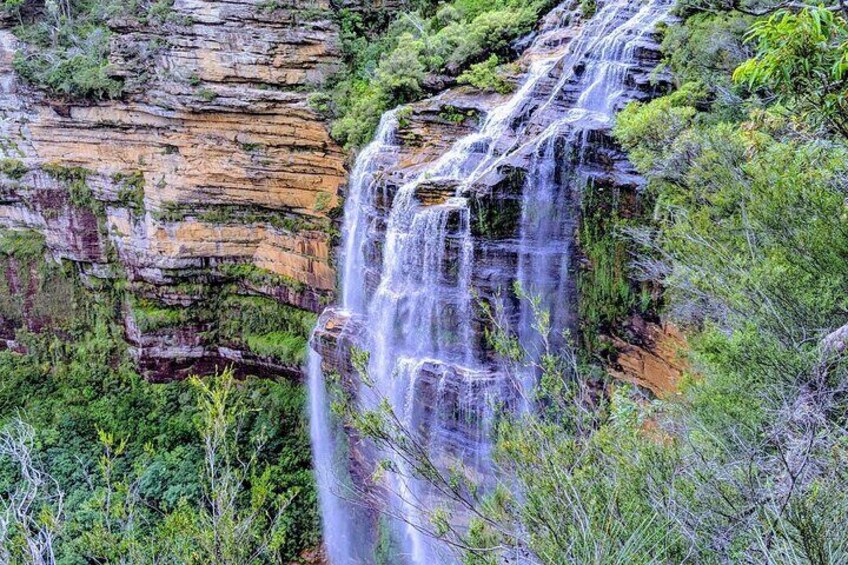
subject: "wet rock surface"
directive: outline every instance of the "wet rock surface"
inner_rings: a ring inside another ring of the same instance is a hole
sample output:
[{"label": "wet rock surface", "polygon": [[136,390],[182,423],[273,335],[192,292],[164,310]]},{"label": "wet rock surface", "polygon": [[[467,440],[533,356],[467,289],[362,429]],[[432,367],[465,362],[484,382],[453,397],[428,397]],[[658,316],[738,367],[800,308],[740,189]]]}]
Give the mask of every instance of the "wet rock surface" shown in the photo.
[{"label": "wet rock surface", "polygon": [[[555,9],[529,39],[510,94],[483,93],[458,87],[384,115],[375,141],[360,154],[353,172],[345,213],[344,300],[322,316],[314,343],[319,373],[310,373],[311,383],[333,374],[348,397],[360,407],[375,407],[375,392],[440,470],[461,469],[483,484],[491,472],[492,424],[501,412],[519,408],[538,375],[532,369],[511,367],[495,354],[488,335],[492,312],[537,362],[548,343],[557,349],[583,328],[578,312],[580,274],[593,266],[580,247],[582,197],[595,187],[625,203],[639,200],[642,183],[610,135],[615,112],[628,102],[651,97],[665,86],[648,79],[660,56],[652,28],[668,14],[669,5],[661,0],[647,3],[627,2],[603,4],[594,18],[585,22],[568,2]],[[447,503],[427,482],[410,478],[407,460],[390,445],[369,460],[386,460],[397,469],[365,481],[395,492],[375,504],[397,518],[392,535],[412,563],[451,562],[422,532],[428,528],[427,511]],[[619,353],[611,361],[611,373],[659,392],[661,383],[675,378],[653,374],[666,367],[657,360],[671,348],[649,325],[633,326],[634,347],[614,328],[606,338]],[[350,346],[369,351],[367,386],[351,373]],[[540,337],[537,322],[539,311],[548,314],[551,334]],[[343,530],[346,518],[340,509],[326,518]],[[313,435],[313,444],[326,448],[328,433]],[[353,434],[349,441],[367,455],[368,447]],[[350,459],[349,467],[362,466],[362,459]]]},{"label": "wet rock surface", "polygon": [[[518,306],[511,294],[521,259],[521,231],[523,195],[536,161],[544,157],[532,141],[556,115],[568,112],[581,95],[581,78],[593,56],[590,52],[585,62],[577,64],[570,79],[558,86],[562,70],[555,66],[516,115],[529,117],[527,123],[516,123],[497,144],[526,145],[526,149],[513,152],[484,175],[478,176],[466,193],[469,200],[471,233],[474,239],[473,293],[483,302],[507,301],[506,310],[512,313],[512,325],[518,325]],[[448,152],[459,139],[477,132],[492,111],[509,99],[509,95],[481,92],[470,87],[457,87],[398,111],[398,126],[394,138],[396,154],[375,173],[376,194],[373,207],[366,211],[367,231],[363,277],[368,294],[374,293],[380,281],[385,235],[396,193]],[[563,218],[564,232],[575,238],[580,224],[579,211],[582,185],[588,181],[618,195],[623,202],[638,201],[644,183],[611,136],[609,121],[593,122],[577,117],[575,128],[583,140],[578,149],[570,140],[567,126],[560,131],[551,151],[556,182],[566,187],[558,197],[573,217]],[[656,35],[645,35],[632,47],[636,64],[629,67],[621,80],[625,90],[616,99],[616,111],[629,101],[649,99],[669,89],[668,77],[655,71],[661,57]],[[644,332],[644,343],[653,343],[655,325],[640,325],[603,338],[618,351],[610,361],[610,375],[641,383],[670,380],[664,376],[651,374],[659,369],[652,363],[633,364],[629,358]],[[579,18],[564,10],[554,10],[528,41],[534,41],[519,61],[519,68],[526,70],[536,60],[566,49],[580,28]],[[418,180],[414,196],[421,208],[440,206],[457,193],[457,183],[438,178]],[[492,353],[481,335],[488,321],[482,309],[474,308],[475,347],[491,358]],[[567,278],[574,278],[581,265],[580,244],[570,251]],[[446,274],[458,259],[448,234],[444,256]],[[573,311],[577,296],[573,284],[562,289]],[[549,107],[539,111],[539,104],[557,88],[561,89]],[[482,142],[477,150],[482,157],[491,148]],[[512,130],[522,130],[523,139],[509,138]],[[572,318],[565,322],[576,330],[577,320]],[[676,366],[675,360],[662,360],[667,366]],[[661,346],[659,356],[670,353]],[[629,370],[621,371],[622,362]],[[648,374],[635,377],[642,370]]]}]

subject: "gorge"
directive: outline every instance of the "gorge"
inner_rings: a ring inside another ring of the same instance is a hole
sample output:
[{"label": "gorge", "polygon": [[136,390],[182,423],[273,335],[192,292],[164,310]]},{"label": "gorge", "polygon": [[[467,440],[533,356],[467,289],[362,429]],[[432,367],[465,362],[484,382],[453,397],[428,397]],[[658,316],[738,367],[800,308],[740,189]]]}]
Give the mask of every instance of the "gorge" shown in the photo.
[{"label": "gorge", "polygon": [[848,299],[848,6],[841,0],[815,5],[746,0],[0,0],[0,564],[251,565],[757,564],[822,565],[848,562],[848,432]]}]

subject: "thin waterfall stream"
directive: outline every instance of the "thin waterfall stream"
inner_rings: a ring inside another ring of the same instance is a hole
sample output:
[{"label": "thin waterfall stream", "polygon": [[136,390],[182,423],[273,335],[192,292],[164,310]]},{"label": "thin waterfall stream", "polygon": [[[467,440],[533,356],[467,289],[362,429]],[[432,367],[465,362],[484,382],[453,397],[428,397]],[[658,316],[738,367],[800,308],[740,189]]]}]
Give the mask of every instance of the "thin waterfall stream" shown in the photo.
[{"label": "thin waterfall stream", "polygon": [[[398,164],[401,145],[397,110],[384,115],[373,142],[360,152],[350,178],[343,226],[341,304],[330,310],[341,325],[337,347],[355,346],[369,352],[368,376],[407,428],[418,433],[434,460],[446,465],[457,460],[481,477],[490,475],[491,425],[496,409],[513,410],[521,393],[515,386],[533,387],[532,374],[517,386],[484,349],[475,302],[481,243],[474,235],[474,191],[485,179],[518,165],[524,171],[516,236],[506,244],[516,259],[498,279],[515,282],[542,299],[542,308],[550,312],[553,334],[560,335],[575,323],[571,273],[577,201],[587,178],[583,171],[593,132],[609,130],[615,112],[632,97],[628,76],[638,64],[638,50],[670,9],[670,0],[612,0],[600,2],[596,15],[580,23],[570,41],[552,40],[552,33],[537,33],[525,53],[529,68],[515,92],[488,110],[477,130],[454,141],[442,154],[408,175],[396,190],[388,194],[384,175]],[[316,346],[309,356],[311,431],[326,545],[333,565],[373,563],[374,526],[355,499],[348,470],[347,437],[332,415],[321,353]],[[399,473],[386,473],[381,486],[386,526],[395,548],[391,563],[426,564],[455,562],[448,549],[427,535],[429,517],[421,509],[439,503],[427,485],[403,472],[405,463],[392,453],[374,453],[363,447],[358,456],[392,460]],[[522,300],[514,314],[517,334],[524,344],[534,345],[533,311]],[[576,25],[577,10],[567,1],[549,15],[553,33]],[[420,191],[431,184],[449,188],[450,196],[424,204]],[[367,409],[384,399],[363,395],[360,400]]]}]

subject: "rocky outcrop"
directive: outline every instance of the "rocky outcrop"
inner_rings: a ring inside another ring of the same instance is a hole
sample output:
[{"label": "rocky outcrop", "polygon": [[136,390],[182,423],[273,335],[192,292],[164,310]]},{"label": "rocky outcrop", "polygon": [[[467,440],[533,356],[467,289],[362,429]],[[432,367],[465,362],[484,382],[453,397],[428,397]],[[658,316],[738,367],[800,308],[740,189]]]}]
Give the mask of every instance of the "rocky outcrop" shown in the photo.
[{"label": "rocky outcrop", "polygon": [[645,388],[659,398],[666,399],[672,397],[677,393],[680,380],[689,366],[685,355],[688,348],[684,335],[676,326],[670,323],[658,324],[646,321],[635,315],[626,325],[626,330],[630,337],[628,341],[616,336],[608,338],[609,342],[617,352],[609,368],[610,374],[620,380]]},{"label": "rocky outcrop", "polygon": [[[645,79],[656,64],[659,47],[650,30],[668,13],[666,4],[620,2],[602,7],[598,17],[586,22],[575,5],[561,4],[543,21],[517,65],[520,78],[512,95],[486,94],[470,88],[452,88],[428,100],[402,107],[384,116],[375,140],[357,160],[345,219],[347,232],[344,309],[330,308],[321,316],[313,345],[312,384],[324,377],[354,407],[377,409],[378,417],[363,419],[379,440],[369,443],[346,427],[347,441],[332,440],[329,433],[316,434],[315,444],[338,473],[363,490],[402,488],[402,494],[364,501],[412,528],[395,540],[402,554],[439,555],[426,537],[429,510],[446,511],[455,524],[464,524],[463,506],[428,482],[393,478],[393,468],[404,476],[417,475],[413,462],[421,455],[452,479],[462,475],[481,493],[492,474],[493,431],[503,412],[511,413],[533,402],[534,394],[523,394],[544,372],[550,349],[563,351],[568,342],[592,332],[592,342],[637,306],[621,261],[607,253],[607,223],[585,231],[584,195],[602,192],[611,201],[638,201],[642,183],[610,136],[615,110],[628,102],[653,96],[657,85]],[[632,381],[655,371],[648,354],[666,345],[659,338],[645,339],[633,363],[620,354]],[[584,272],[595,272],[599,281],[615,279],[592,298],[601,307],[584,317]],[[356,539],[343,530],[355,522],[344,509],[333,508],[327,521],[341,537]],[[589,381],[588,397],[602,396],[604,380]],[[379,425],[388,408],[401,431]],[[517,339],[493,339],[493,322]],[[351,355],[352,348],[367,351],[370,356]]]},{"label": "rocky outcrop", "polygon": [[[139,363],[152,379],[163,379],[198,369],[231,364],[250,370],[297,375],[297,364],[252,352],[244,336],[222,331],[218,305],[229,296],[261,298],[316,313],[332,299],[337,282],[332,260],[340,188],[345,184],[345,155],[329,136],[326,125],[309,104],[309,93],[340,67],[339,37],[330,10],[345,8],[368,11],[396,9],[398,1],[176,0],[170,13],[155,23],[128,18],[113,21],[111,73],[125,82],[123,99],[96,103],[51,99],[19,82],[11,66],[18,45],[10,30],[0,28],[0,157],[21,166],[0,174],[0,228],[29,229],[43,233],[52,257],[76,264],[84,280],[127,280],[128,294],[123,314],[126,336]],[[367,264],[379,266],[387,212],[400,185],[447,151],[453,142],[479,128],[487,113],[505,100],[505,96],[462,87],[452,89],[400,111],[398,162],[384,172],[382,196],[372,218]],[[469,194],[475,243],[474,288],[482,299],[491,301],[514,282],[522,194],[530,152],[501,165]],[[634,196],[640,182],[601,126],[591,136],[583,170],[597,182]],[[570,12],[553,11],[535,33],[534,47],[524,53],[512,82],[535,61],[567,46],[579,27],[558,25]],[[640,65],[626,79],[634,97],[652,96],[656,86],[657,45],[647,42],[639,47]],[[456,187],[424,182],[415,197],[425,206],[443,205]],[[645,362],[630,362],[626,348],[619,365],[630,375]],[[573,103],[578,92],[567,90],[555,109]],[[475,311],[476,336],[482,335],[483,314]],[[374,287],[379,273],[367,271],[363,275]],[[172,322],[149,324],[151,314]],[[2,320],[11,329],[23,322]],[[616,347],[630,342],[614,336]]]},{"label": "rocky outcrop", "polygon": [[[199,315],[197,326],[181,325],[148,333],[132,320],[139,300],[149,308],[208,310],[221,297],[222,287],[241,295],[257,295],[313,312],[333,297],[336,279],[331,257],[335,228],[333,216],[345,178],[344,153],[329,137],[326,125],[309,104],[309,94],[340,66],[338,33],[328,0],[267,2],[260,0],[207,1],[177,0],[163,22],[156,24],[131,20],[112,21],[112,73],[125,81],[125,95],[121,100],[97,102],[54,101],[21,83],[13,73],[12,58],[19,47],[9,29],[0,29],[0,157],[20,165],[12,175],[0,173],[0,228],[31,229],[43,233],[52,256],[74,262],[87,277],[128,280],[130,292],[126,309],[127,336],[143,367],[150,369],[152,378],[168,378],[176,368],[190,369],[199,363],[244,363],[249,351],[240,343],[225,344],[216,336],[217,322]],[[275,363],[258,363],[276,371]]]}]

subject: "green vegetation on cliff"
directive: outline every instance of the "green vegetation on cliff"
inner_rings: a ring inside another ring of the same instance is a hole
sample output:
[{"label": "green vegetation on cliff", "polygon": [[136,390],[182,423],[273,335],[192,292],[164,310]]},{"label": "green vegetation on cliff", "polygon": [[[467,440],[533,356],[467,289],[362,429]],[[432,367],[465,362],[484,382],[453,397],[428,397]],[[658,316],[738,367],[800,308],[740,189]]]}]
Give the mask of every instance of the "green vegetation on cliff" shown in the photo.
[{"label": "green vegetation on cliff", "polygon": [[480,87],[503,91],[509,87],[493,72],[498,61],[513,58],[512,41],[531,30],[544,12],[556,3],[551,0],[454,0],[442,3],[422,1],[416,12],[400,12],[393,18],[369,16],[368,12],[342,11],[337,15],[342,31],[342,43],[348,69],[339,75],[330,93],[315,100],[316,105],[330,113],[334,119],[332,132],[335,138],[349,148],[362,146],[369,141],[383,113],[392,107],[419,99],[441,87],[427,84],[440,85],[477,63],[462,80]]},{"label": "green vegetation on cliff", "polygon": [[[117,319],[124,300],[121,281],[86,289],[71,269],[45,258],[44,238],[31,232],[7,232],[0,241],[0,315],[2,339],[15,339],[13,349],[0,351],[0,513],[5,527],[0,530],[0,561],[11,564],[38,563],[32,551],[66,565],[88,563],[287,563],[317,542],[319,533],[305,413],[305,389],[296,383],[252,378],[237,382],[227,375],[199,381],[150,384],[137,374]],[[184,322],[166,309],[142,302],[134,307],[144,312],[143,323],[155,327]]]},{"label": "green vegetation on cliff", "polygon": [[111,31],[106,23],[112,18],[131,18],[141,24],[154,25],[162,24],[172,17],[171,7],[174,0],[106,0],[70,0],[42,2],[35,0],[3,0],[0,4],[0,15],[13,23],[13,33],[23,42],[23,48],[15,53],[13,64],[18,74],[28,82],[54,96],[89,99],[117,98],[121,95],[124,87],[123,79],[112,74],[109,60],[111,49],[110,41]]},{"label": "green vegetation on cliff", "polygon": [[256,354],[275,358],[280,362],[295,366],[302,366],[305,361],[308,338],[315,325],[316,317],[313,313],[281,304],[272,299],[262,297],[233,295],[222,301],[221,308],[219,330],[223,339],[235,341],[246,345],[249,350]]},{"label": "green vegetation on cliff", "polygon": [[838,447],[847,441],[842,426],[845,410],[843,388],[848,375],[837,336],[848,320],[845,286],[848,280],[848,231],[845,211],[848,171],[847,107],[848,22],[841,12],[824,8],[806,8],[757,18],[732,11],[694,14],[665,34],[670,66],[680,83],[675,93],[646,104],[633,104],[619,115],[616,134],[644,176],[657,202],[652,228],[633,234],[642,246],[640,265],[645,274],[666,286],[667,315],[690,328],[693,376],[684,390],[684,403],[670,408],[677,413],[680,469],[688,468],[686,480],[670,484],[683,498],[687,514],[675,516],[679,534],[691,540],[695,561],[798,563],[836,563],[845,561],[848,537],[833,518],[846,512],[844,458]]},{"label": "green vegetation on cliff", "polygon": [[[470,529],[457,532],[443,509],[431,512],[432,533],[459,545],[471,565],[499,563],[505,551],[545,563],[848,563],[848,465],[846,344],[848,340],[848,23],[842,10],[814,6],[774,12],[769,4],[706,2],[681,4],[679,21],[664,28],[665,62],[675,81],[672,93],[650,102],[632,104],[619,114],[614,134],[648,182],[640,209],[623,206],[602,184],[587,187],[578,237],[591,270],[580,273],[580,318],[589,329],[581,346],[597,350],[596,334],[634,310],[658,307],[630,281],[634,273],[665,288],[661,314],[685,327],[690,337],[689,370],[679,393],[661,401],[608,379],[579,355],[550,349],[548,314],[535,312],[543,350],[530,352],[487,310],[493,349],[517,373],[531,369],[541,377],[537,412],[497,422],[494,462],[510,481],[492,490],[480,489],[466,469],[440,470],[384,405],[365,413],[333,406],[360,434],[401,454],[416,479],[429,480],[472,517]],[[152,386],[136,374],[117,319],[126,306],[144,332],[213,320],[218,337],[289,364],[300,361],[314,317],[266,298],[225,292],[203,311],[142,299],[126,305],[118,282],[82,293],[76,275],[44,257],[44,238],[32,232],[16,232],[0,238],[0,332],[14,350],[0,353],[0,508],[0,561],[31,563],[29,540],[50,534],[57,563],[286,563],[317,540],[317,520],[300,386],[269,380],[233,381],[229,376]],[[530,29],[549,2],[456,0],[446,3],[417,2],[414,14],[339,12],[349,72],[339,75],[330,96],[314,101],[336,117],[334,134],[350,148],[366,143],[384,109],[422,97],[442,73],[481,88],[506,90],[496,71],[514,38]],[[72,5],[55,38],[19,4],[7,0],[32,48],[18,63],[20,73],[57,94],[112,96],[98,23],[84,29],[95,5]],[[232,284],[294,288],[295,282],[252,266],[224,265],[217,269]],[[494,238],[509,238],[517,208],[476,213],[475,230]],[[92,205],[85,169],[44,168],[68,186],[75,206]],[[137,175],[128,174],[122,198],[143,210]],[[0,171],[11,180],[27,174],[24,164],[9,160]],[[226,218],[257,218],[256,211],[226,210]],[[598,7],[589,0],[581,5],[587,16]],[[535,301],[518,288],[517,300]],[[362,355],[352,357],[364,374]]]}]

